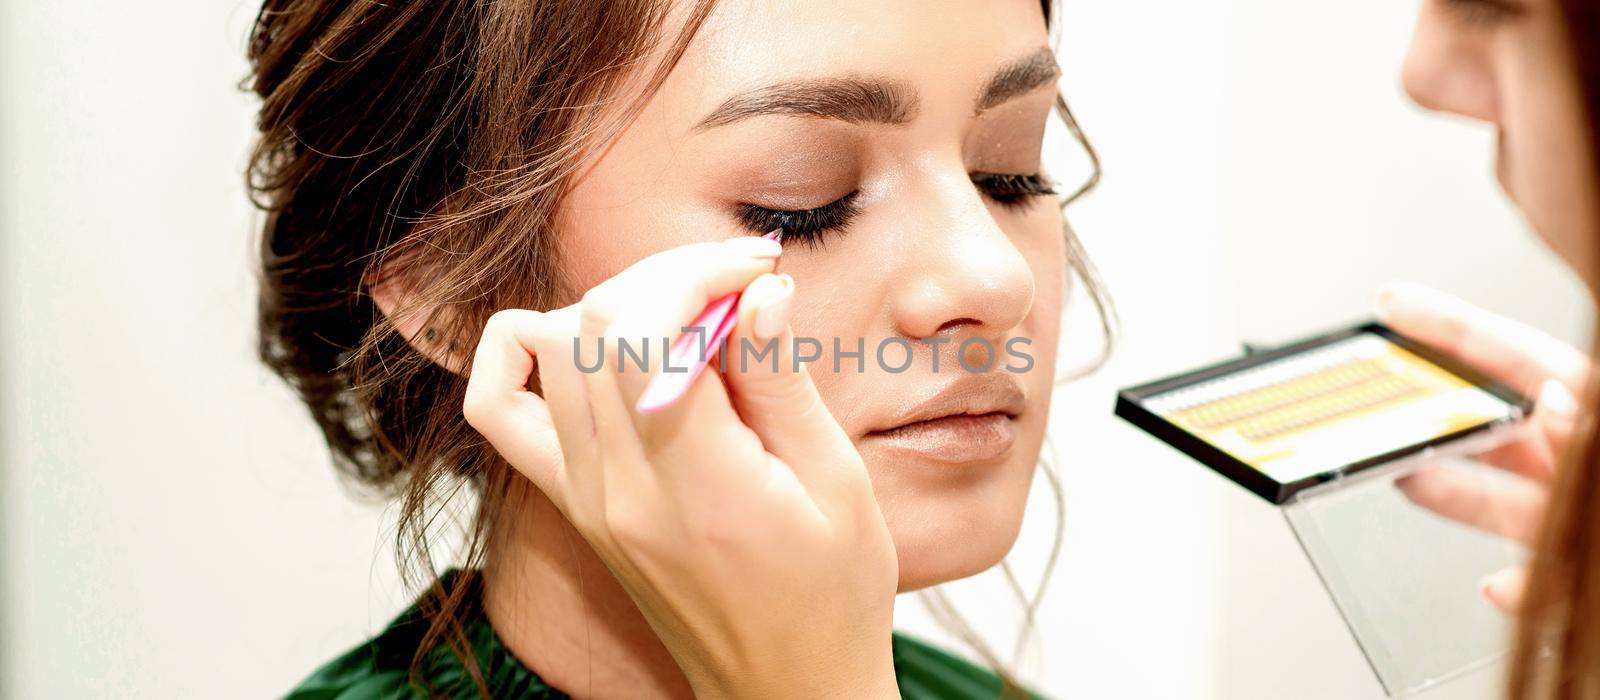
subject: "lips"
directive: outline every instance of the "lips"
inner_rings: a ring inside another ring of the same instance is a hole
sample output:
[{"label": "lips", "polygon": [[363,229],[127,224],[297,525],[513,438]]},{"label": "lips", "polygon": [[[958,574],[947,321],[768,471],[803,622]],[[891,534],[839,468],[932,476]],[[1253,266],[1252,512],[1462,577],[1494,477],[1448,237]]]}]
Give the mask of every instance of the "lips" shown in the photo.
[{"label": "lips", "polygon": [[939,388],[920,400],[913,398],[904,409],[883,427],[867,433],[865,437],[880,446],[913,453],[935,461],[958,463],[988,460],[1004,456],[1015,443],[1017,434],[1016,419],[1025,409],[1026,397],[1017,381],[1006,374],[968,374]]}]

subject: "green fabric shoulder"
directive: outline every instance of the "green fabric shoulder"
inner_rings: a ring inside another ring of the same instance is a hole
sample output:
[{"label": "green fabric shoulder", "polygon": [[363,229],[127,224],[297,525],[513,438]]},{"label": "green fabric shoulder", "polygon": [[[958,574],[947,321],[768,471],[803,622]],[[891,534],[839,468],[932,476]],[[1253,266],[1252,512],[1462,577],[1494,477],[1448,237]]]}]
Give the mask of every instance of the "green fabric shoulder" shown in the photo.
[{"label": "green fabric shoulder", "polygon": [[1001,680],[992,670],[978,666],[962,658],[909,636],[896,632],[893,641],[893,656],[899,690],[904,700],[947,699],[981,699],[994,700],[998,698],[1044,700],[1042,696],[1024,688],[1014,687],[1006,693]]},{"label": "green fabric shoulder", "polygon": [[[413,676],[411,663],[428,627],[419,600],[375,637],[320,667],[285,696],[289,700],[396,700],[422,698],[480,699],[480,690],[462,661],[448,645],[436,644]],[[993,672],[898,632],[893,637],[893,655],[900,692],[906,700],[991,699],[1001,697],[1002,683]],[[494,698],[526,698],[537,700],[568,698],[567,694],[546,684],[511,653],[493,630],[474,593],[462,613],[465,637],[473,652],[489,695]],[[440,579],[444,587],[476,584],[476,577],[452,569]],[[1015,693],[1006,697],[1040,698],[1034,694]]]},{"label": "green fabric shoulder", "polygon": [[[420,600],[407,609],[375,637],[317,669],[285,697],[289,700],[393,700],[417,698],[479,699],[483,696],[462,659],[446,644],[436,644],[413,676],[411,664],[428,628]],[[515,658],[499,639],[482,610],[478,594],[469,594],[462,615],[465,640],[470,646],[491,698],[568,698],[563,692],[550,687]],[[477,585],[477,576],[451,569],[440,578],[444,590],[457,585]]]}]

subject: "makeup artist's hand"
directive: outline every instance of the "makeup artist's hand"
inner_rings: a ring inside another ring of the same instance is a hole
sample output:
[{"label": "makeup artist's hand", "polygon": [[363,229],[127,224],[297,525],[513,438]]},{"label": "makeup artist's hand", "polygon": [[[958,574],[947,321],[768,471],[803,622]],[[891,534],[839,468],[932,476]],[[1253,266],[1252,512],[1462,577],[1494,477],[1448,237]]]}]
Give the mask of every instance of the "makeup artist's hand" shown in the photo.
[{"label": "makeup artist's hand", "polygon": [[[1506,479],[1488,479],[1441,465],[1428,465],[1397,482],[1405,495],[1412,501],[1449,518],[1531,545],[1538,533],[1554,471],[1572,433],[1577,404],[1591,367],[1584,353],[1533,328],[1489,312],[1438,291],[1415,284],[1395,284],[1381,291],[1376,300],[1379,317],[1396,331],[1435,348],[1526,395],[1537,397],[1534,413],[1508,442],[1475,458],[1509,472]],[[1500,609],[1513,613],[1519,604],[1526,579],[1526,567],[1516,566],[1486,576],[1480,583],[1481,594]]]},{"label": "makeup artist's hand", "polygon": [[[465,417],[510,463],[548,495],[609,566],[681,667],[698,697],[897,697],[891,650],[892,606],[898,583],[896,554],[860,456],[820,398],[805,368],[794,371],[789,323],[795,286],[787,275],[772,275],[780,244],[753,236],[676,248],[649,257],[590,290],[580,303],[545,313],[508,309],[490,319],[476,351],[464,406]],[[633,407],[664,358],[663,348],[710,300],[743,289],[737,326],[730,340],[726,383],[709,367],[678,402],[659,412],[641,415]],[[754,349],[775,340],[778,366],[754,358],[742,369],[735,349],[747,340]],[[639,339],[650,339],[649,371],[639,370]],[[618,339],[633,342],[633,356],[619,353]],[[535,370],[542,395],[527,390]]]}]

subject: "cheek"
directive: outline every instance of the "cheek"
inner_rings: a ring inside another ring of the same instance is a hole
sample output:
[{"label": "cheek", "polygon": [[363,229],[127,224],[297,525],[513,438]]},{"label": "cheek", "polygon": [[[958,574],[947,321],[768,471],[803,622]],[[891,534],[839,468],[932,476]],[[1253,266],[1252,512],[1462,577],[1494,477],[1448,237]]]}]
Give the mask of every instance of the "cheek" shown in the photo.
[{"label": "cheek", "polygon": [[[1027,414],[1021,424],[1029,454],[1034,457],[1047,426],[1047,418],[1055,384],[1064,308],[1069,288],[1065,221],[1054,202],[1040,204],[1050,210],[1029,217],[1026,231],[1018,231],[1013,236],[1028,261],[1035,289],[1031,307],[1014,335],[1027,338],[1027,346],[1021,349],[1031,358],[1031,369],[1018,375],[1029,397]],[[1033,460],[1031,456],[1019,464],[1020,473],[1030,473]],[[1081,297],[1085,292],[1079,288],[1071,288],[1071,293]],[[1025,499],[1026,489],[1023,485],[1017,496]],[[1024,478],[1019,484],[1027,484]]]},{"label": "cheek", "polygon": [[627,183],[631,173],[610,173],[602,167],[567,197],[558,214],[554,251],[558,288],[563,294],[561,305],[577,302],[585,291],[617,275],[635,263],[654,254],[686,244],[716,240],[738,235],[728,220],[709,207],[694,205],[694,198],[680,191],[667,189],[628,188],[615,182]]},{"label": "cheek", "polygon": [[[616,216],[597,213],[586,213],[580,216],[563,216],[556,232],[555,261],[556,287],[560,293],[556,307],[577,303],[587,290],[620,273],[630,262],[646,255],[642,247],[624,238],[602,235],[605,230],[626,230],[617,228]],[[569,251],[588,251],[585,255],[572,255]]]},{"label": "cheek", "polygon": [[[851,348],[858,338],[880,338],[889,332],[883,328],[882,300],[886,294],[884,266],[875,255],[840,252],[851,243],[841,241],[831,244],[832,252],[809,253],[802,249],[780,261],[778,269],[791,275],[796,280],[796,297],[791,327],[795,337],[813,339],[817,344],[802,349],[809,354],[821,353],[822,357],[810,364],[810,374],[824,402],[847,432],[855,434],[865,427],[856,413],[875,396],[873,374],[848,371],[832,372],[833,342]],[[870,236],[872,232],[862,231],[857,235]]]},{"label": "cheek", "polygon": [[1030,336],[1038,352],[1052,351],[1059,336],[1068,272],[1065,222],[1061,212],[1053,201],[1039,204],[1048,209],[1030,218],[1025,241],[1021,246],[1028,261],[1035,288],[1034,298],[1024,325],[1024,332]]},{"label": "cheek", "polygon": [[1560,50],[1560,31],[1552,26],[1543,42],[1520,41],[1508,47],[1501,68],[1503,89],[1506,93],[1503,131],[1502,175],[1508,191],[1531,225],[1558,255],[1588,277],[1597,261],[1595,196],[1596,179],[1587,123],[1583,116],[1581,89]]}]

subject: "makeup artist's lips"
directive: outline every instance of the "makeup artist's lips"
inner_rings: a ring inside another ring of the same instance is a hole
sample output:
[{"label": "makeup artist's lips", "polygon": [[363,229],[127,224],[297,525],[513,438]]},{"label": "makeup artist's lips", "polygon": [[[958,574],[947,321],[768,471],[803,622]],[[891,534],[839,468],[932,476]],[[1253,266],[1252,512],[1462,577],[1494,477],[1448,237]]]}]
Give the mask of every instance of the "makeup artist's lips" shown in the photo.
[{"label": "makeup artist's lips", "polygon": [[1014,378],[1003,374],[967,374],[941,388],[927,399],[913,404],[886,427],[866,433],[866,439],[883,446],[915,452],[934,461],[961,463],[992,459],[1002,456],[1011,449],[1017,438],[1016,418],[1025,408],[1025,395]]},{"label": "makeup artist's lips", "polygon": [[1494,164],[1495,176],[1503,192],[1515,202],[1516,194],[1511,187],[1509,152],[1505,130],[1502,128],[1497,130],[1495,147],[1496,151]]}]

